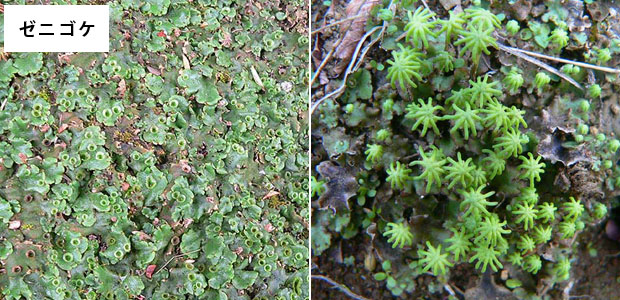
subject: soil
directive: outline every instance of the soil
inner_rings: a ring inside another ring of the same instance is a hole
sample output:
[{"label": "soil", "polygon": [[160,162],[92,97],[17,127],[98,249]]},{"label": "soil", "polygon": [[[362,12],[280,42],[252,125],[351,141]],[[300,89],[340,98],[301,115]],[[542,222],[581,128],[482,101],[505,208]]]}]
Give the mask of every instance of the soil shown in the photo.
[{"label": "soil", "polygon": [[[543,293],[549,299],[620,299],[620,242],[606,237],[605,230],[606,219],[596,225],[586,227],[586,231],[579,234],[573,250],[570,279],[554,286]],[[434,278],[430,276],[418,276],[415,292],[396,297],[386,288],[385,281],[378,281],[373,278],[373,272],[367,270],[364,263],[367,253],[367,247],[371,242],[368,234],[357,234],[353,239],[345,240],[333,235],[330,248],[317,257],[312,258],[312,274],[325,276],[346,287],[359,296],[370,299],[449,299],[450,295],[446,289],[437,287]],[[457,299],[465,299],[466,291],[490,287],[480,284],[482,275],[469,264],[458,264],[451,269],[449,280],[446,285],[451,288]],[[313,30],[334,22],[342,18],[347,1],[334,0],[331,8],[324,5],[323,1],[315,0],[312,4],[312,18]],[[322,31],[321,39],[312,39],[312,57],[315,70],[338,37],[338,26],[333,29]],[[323,280],[313,279],[311,289],[312,299],[354,299]],[[313,96],[314,102],[339,84],[337,80],[330,82],[328,78],[338,78],[339,73],[332,72],[341,61],[335,60],[326,64],[324,78],[319,77],[314,83],[314,87],[325,84],[326,88],[315,89]],[[440,3],[449,1],[425,1],[431,9],[439,13],[442,18],[444,10]],[[385,52],[378,50],[369,52],[366,60],[375,59],[380,62]],[[505,285],[501,273],[491,274],[495,283],[502,289]],[[564,57],[579,60],[581,51],[566,51]],[[541,1],[532,1],[529,7],[544,5]],[[528,6],[528,1],[518,1],[521,8]],[[619,214],[615,211],[610,218],[620,220]],[[434,293],[429,292],[429,286],[433,286]],[[513,15],[520,15],[517,7]],[[577,188],[586,186],[577,183]],[[609,124],[616,124],[613,119]],[[351,264],[350,256],[354,258]],[[620,102],[616,100],[609,103]]]},{"label": "soil", "polygon": [[620,243],[605,237],[604,226],[600,226],[590,235],[592,244],[590,249],[596,249],[597,255],[593,258],[589,252],[587,239],[583,239],[577,253],[578,261],[571,265],[571,278],[575,279],[571,292],[571,299],[577,299],[578,296],[585,299],[618,299],[620,296],[620,261]]},{"label": "soil", "polygon": [[[324,255],[317,257],[313,257],[313,265],[320,266],[314,269],[312,273],[324,275],[337,282],[346,286],[354,293],[370,299],[393,299],[391,293],[384,287],[384,283],[374,280],[373,273],[366,270],[364,266],[364,262],[366,251],[363,246],[371,242],[367,236],[357,235],[354,239],[333,244],[341,244],[342,257],[355,256],[355,264],[348,266],[342,263],[337,263],[334,258],[334,255]],[[322,299],[347,300],[352,298],[345,295],[326,282],[319,280],[313,280],[312,285],[312,299]],[[333,253],[334,249],[329,249],[325,253]]]},{"label": "soil", "polygon": [[[571,280],[547,292],[551,299],[567,299],[567,294],[572,299],[618,299],[620,294],[618,290],[620,277],[620,242],[605,237],[604,222],[593,228],[590,232],[585,232],[581,234],[575,260],[571,265]],[[449,293],[444,290],[437,294],[430,294],[427,288],[432,279],[430,276],[421,276],[418,280],[418,287],[414,293],[397,297],[393,296],[385,287],[385,283],[374,280],[373,273],[365,269],[364,260],[367,252],[364,245],[370,243],[369,237],[364,235],[358,235],[351,240],[344,240],[339,243],[333,243],[331,248],[325,251],[326,255],[312,258],[313,269],[312,274],[325,276],[347,287],[354,293],[365,298],[378,300],[383,299],[420,299],[439,300],[448,299]],[[478,286],[479,276],[472,276],[473,269],[467,264],[462,264],[454,267],[451,271],[450,285],[459,299],[464,299],[464,291]],[[348,300],[353,299],[324,281],[314,279],[312,283],[312,299],[319,300]],[[336,262],[351,255],[355,258],[355,263],[352,265]],[[500,274],[493,274],[496,282],[501,282]],[[591,249],[596,249],[596,256],[591,255]]]}]

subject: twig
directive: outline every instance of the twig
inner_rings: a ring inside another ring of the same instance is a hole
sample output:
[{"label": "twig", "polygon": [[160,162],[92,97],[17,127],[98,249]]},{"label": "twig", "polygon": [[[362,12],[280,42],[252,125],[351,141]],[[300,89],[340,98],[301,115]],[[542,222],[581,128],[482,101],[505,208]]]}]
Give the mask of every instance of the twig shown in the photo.
[{"label": "twig", "polygon": [[543,54],[529,51],[507,46],[503,46],[512,50],[516,51],[532,56],[545,59],[551,60],[568,64],[571,64],[582,67],[596,70],[605,72],[612,73],[620,74],[620,69],[616,69],[612,68],[599,66],[581,62],[550,56]]},{"label": "twig", "polygon": [[[422,2],[422,3],[425,7],[425,8],[431,12],[433,12],[430,8],[425,0],[420,1]],[[436,21],[435,15],[432,15],[431,17],[433,21]]]},{"label": "twig", "polygon": [[367,15],[365,14],[357,14],[357,15],[343,19],[327,25],[325,25],[313,31],[311,31],[311,35],[313,35],[323,30],[342,23],[356,19]]},{"label": "twig", "polygon": [[200,249],[196,249],[188,252],[179,254],[174,256],[167,261],[161,268],[154,273],[153,272],[153,276],[155,275],[163,269],[173,260],[190,254],[195,253],[199,251],[200,251]]},{"label": "twig", "polygon": [[[608,71],[613,70],[612,73],[620,73],[620,70],[610,69],[612,68],[601,67],[584,63],[581,63],[568,60],[545,55],[520,49],[518,48],[510,47],[498,42],[498,45],[501,50],[523,59],[540,67],[545,69],[550,72],[562,78],[583,91],[583,87],[572,78],[560,72],[555,68],[533,57],[536,57],[568,63],[577,65],[582,66],[588,68],[592,68],[603,71]],[[428,7],[424,1],[423,3],[428,10],[432,12]]]},{"label": "twig", "polygon": [[609,258],[620,257],[620,252],[616,252],[616,253],[606,255],[605,258]]},{"label": "twig", "polygon": [[[334,45],[328,54],[322,61],[318,69],[317,69],[312,77],[310,82],[308,86],[311,87],[315,81],[319,76],[322,70],[322,69],[327,63],[331,57],[331,56],[344,40],[344,38],[350,29],[354,22],[350,22],[342,35],[339,39]],[[360,15],[360,11],[363,5],[360,5],[356,12],[356,16]],[[318,37],[316,39],[318,42]]]},{"label": "twig", "polygon": [[[354,66],[357,60],[357,56],[359,53],[361,47],[366,39],[371,35],[383,26],[376,26],[371,30],[364,35],[360,40],[357,45],[354,53],[347,69],[342,83],[339,88],[326,95],[322,98],[313,103],[311,109],[310,114],[312,114],[321,103],[325,100],[329,98],[342,92],[346,85],[346,81],[349,74],[354,70]],[[365,50],[364,54],[367,52]],[[360,60],[363,58],[361,56]]]},{"label": "twig", "polygon": [[[346,86],[347,79],[349,75],[357,70],[361,65],[366,54],[372,47],[376,42],[383,38],[383,34],[387,26],[387,21],[383,21],[382,25],[374,27],[361,38],[357,45],[354,53],[348,66],[343,80],[341,85],[335,90],[326,95],[312,104],[310,111],[311,116],[318,106],[325,100],[331,97],[337,98],[344,90]],[[370,42],[361,52],[359,59],[357,57],[360,52],[360,48],[364,43],[367,38],[373,34],[380,29],[381,30],[377,37]],[[387,8],[392,9],[393,5],[393,1],[390,1]]]},{"label": "twig", "polygon": [[339,283],[338,283],[327,277],[322,275],[312,275],[311,278],[313,279],[317,279],[322,280],[330,284],[351,298],[358,300],[369,300],[371,299],[356,294],[352,292],[349,288]]},{"label": "twig", "polygon": [[500,43],[497,43],[500,49],[501,50],[509,53],[536,65],[562,78],[583,91],[583,87],[573,79],[565,74],[562,73],[555,68],[535,58],[521,52],[522,51],[515,50],[516,48],[506,46]]},{"label": "twig", "polygon": [[1,112],[4,108],[8,100],[8,97],[6,98],[5,99],[0,106],[0,110]]},{"label": "twig", "polygon": [[337,47],[343,40],[343,38],[340,38],[340,41],[328,52],[327,56],[323,59],[321,63],[318,67],[313,76],[311,79],[309,86],[311,87],[314,83],[316,79],[317,78],[318,78],[322,70],[329,60]]},{"label": "twig", "polygon": [[456,297],[456,294],[452,288],[449,284],[444,284],[444,288],[451,296]]}]

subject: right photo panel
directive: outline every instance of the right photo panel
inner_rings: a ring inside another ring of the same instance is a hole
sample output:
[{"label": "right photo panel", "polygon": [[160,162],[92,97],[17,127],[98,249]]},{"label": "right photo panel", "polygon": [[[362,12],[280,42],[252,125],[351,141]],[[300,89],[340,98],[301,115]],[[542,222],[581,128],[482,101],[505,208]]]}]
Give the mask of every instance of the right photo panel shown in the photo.
[{"label": "right photo panel", "polygon": [[350,0],[314,0],[311,9],[310,52],[311,62],[311,172],[311,299],[620,299],[620,171],[619,162],[620,105],[619,101],[620,5],[614,2],[589,0],[584,1]]}]

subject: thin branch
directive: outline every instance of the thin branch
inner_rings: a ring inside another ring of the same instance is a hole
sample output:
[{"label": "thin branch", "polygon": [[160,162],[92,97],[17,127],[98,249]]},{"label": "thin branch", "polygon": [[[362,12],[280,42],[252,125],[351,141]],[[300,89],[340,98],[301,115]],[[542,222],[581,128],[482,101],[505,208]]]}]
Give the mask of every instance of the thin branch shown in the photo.
[{"label": "thin branch", "polygon": [[340,39],[336,46],[332,47],[332,49],[328,52],[327,56],[323,59],[321,63],[318,67],[310,81],[309,86],[311,87],[319,76],[322,70],[329,60],[337,47],[343,40],[343,38],[340,38]]},{"label": "thin branch", "polygon": [[570,64],[582,67],[596,70],[604,72],[620,74],[620,69],[616,69],[612,68],[599,66],[581,62],[550,56],[543,54],[529,51],[507,46],[504,46],[509,49],[516,51],[532,56],[536,57],[555,61],[563,63]]},{"label": "thin branch", "polygon": [[[333,46],[328,55],[324,58],[319,67],[312,77],[310,82],[308,86],[311,87],[315,81],[319,76],[322,69],[327,63],[331,57],[331,56],[344,40],[344,38],[351,28],[354,22],[350,22],[342,35],[334,46]],[[363,5],[360,5],[356,12],[356,16],[361,15],[360,12]],[[316,39],[318,42],[318,37]]]},{"label": "thin branch", "polygon": [[497,43],[500,49],[513,55],[525,60],[538,66],[562,78],[583,91],[583,87],[573,79],[565,74],[559,71],[555,68],[535,58],[523,53],[520,51],[515,50],[516,48],[506,46],[500,43]]},{"label": "thin branch", "polygon": [[323,30],[334,26],[348,21],[354,20],[361,17],[366,16],[368,15],[366,14],[359,14],[357,15],[343,19],[327,25],[325,25],[313,31],[311,31],[311,35],[313,35]]},{"label": "thin branch", "polygon": [[[354,53],[348,66],[343,80],[341,85],[335,90],[326,95],[312,104],[310,111],[311,116],[318,106],[325,100],[331,97],[336,97],[340,95],[344,90],[347,81],[348,75],[356,71],[360,67],[363,60],[365,56],[372,46],[383,37],[383,34],[387,26],[387,21],[383,21],[382,25],[374,27],[361,38],[357,45]],[[377,37],[374,39],[361,51],[361,55],[358,60],[358,55],[360,51],[361,46],[364,44],[365,40],[373,34],[380,29],[381,30]],[[390,1],[388,8],[392,9],[393,5],[393,1]],[[313,84],[311,82],[310,86]]]},{"label": "thin branch", "polygon": [[161,268],[154,273],[153,272],[153,276],[160,272],[163,269],[173,260],[196,252],[200,251],[200,249],[196,249],[188,252],[179,254],[174,256],[167,261]]},{"label": "thin branch", "polygon": [[[430,8],[425,0],[420,1],[422,2],[422,3],[428,11],[433,12]],[[432,15],[431,17],[433,21],[436,21],[435,15]]]},{"label": "thin branch", "polygon": [[0,106],[0,110],[1,112],[4,108],[8,100],[8,97],[6,98],[5,99]]},{"label": "thin branch", "polygon": [[339,283],[338,283],[327,277],[322,275],[312,275],[311,278],[313,279],[317,279],[322,280],[330,284],[334,287],[342,292],[351,298],[358,300],[371,300],[371,299],[358,295],[353,292],[347,287]]},{"label": "thin branch", "polygon": [[[312,114],[321,103],[325,100],[329,98],[342,92],[346,85],[346,81],[348,76],[354,69],[354,65],[356,65],[357,57],[360,51],[361,47],[367,38],[382,27],[381,26],[377,26],[363,36],[358,43],[352,58],[347,69],[342,83],[339,88],[326,95],[312,104],[311,110],[310,114]],[[366,52],[364,50],[364,55]]]}]

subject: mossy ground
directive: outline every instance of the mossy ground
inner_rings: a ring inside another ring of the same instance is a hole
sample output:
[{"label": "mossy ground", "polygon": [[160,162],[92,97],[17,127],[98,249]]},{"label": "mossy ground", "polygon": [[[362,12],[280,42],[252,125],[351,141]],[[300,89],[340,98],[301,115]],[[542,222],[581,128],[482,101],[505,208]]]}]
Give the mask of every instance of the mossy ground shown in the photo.
[{"label": "mossy ground", "polygon": [[[385,184],[386,170],[364,169],[365,150],[377,130],[387,128],[397,137],[392,142],[389,159],[401,158],[409,161],[415,154],[413,145],[426,143],[398,118],[380,124],[382,96],[390,95],[385,62],[392,55],[376,45],[365,57],[361,73],[348,83],[347,91],[336,101],[329,101],[314,113],[312,122],[312,158],[313,174],[320,180],[320,164],[330,160],[341,166],[348,181],[365,182],[364,188],[376,190],[376,195],[366,197],[363,190],[341,185],[339,191],[352,196],[348,200],[352,211],[350,220],[363,220],[376,205],[389,210],[387,203],[399,196]],[[585,202],[597,200],[611,207],[617,206],[618,191],[605,182],[614,181],[617,174],[607,171],[594,171],[591,159],[597,155],[589,149],[564,149],[564,142],[573,140],[571,123],[567,103],[583,97],[569,91],[568,83],[554,77],[554,88],[541,93],[523,88],[519,93],[505,96],[504,103],[520,105],[525,111],[530,133],[542,142],[537,148],[548,167],[538,188],[541,195],[551,195],[560,190],[581,195]],[[322,274],[348,287],[355,293],[371,299],[446,299],[450,294],[429,275],[421,275],[414,279],[416,287],[413,293],[394,298],[383,282],[373,280],[375,272],[369,272],[368,255],[398,259],[398,255],[372,241],[372,236],[380,234],[361,225],[347,226],[349,219],[340,215],[332,222],[326,221],[319,210],[335,207],[333,202],[321,203],[313,198],[313,234],[319,231],[321,254],[313,257],[313,274]],[[509,19],[518,19],[523,29],[528,19],[543,24],[557,15],[563,15],[573,36],[570,44],[560,52],[543,50],[544,38],[509,39],[512,46],[579,61],[596,62],[585,57],[598,49],[610,47],[612,39],[618,39],[617,15],[609,12],[620,11],[620,6],[602,1],[516,1],[512,4],[502,1],[492,1],[491,10],[496,14],[503,14]],[[620,274],[619,243],[606,237],[604,227],[608,219],[617,217],[610,208],[610,213],[601,221],[589,223],[584,231],[568,244],[572,251],[570,279],[546,289],[543,277],[522,280],[523,284],[545,299],[565,299],[569,296],[587,299],[614,299],[620,296],[618,279]],[[596,133],[604,132],[608,139],[619,136],[619,82],[612,74],[587,71],[579,82],[586,86],[595,82],[602,87],[602,98],[590,101],[591,107],[588,121]],[[493,48],[490,55],[482,57],[478,74],[497,71],[504,66],[518,66],[523,72],[527,82],[532,82],[539,67]],[[447,282],[460,299],[480,286],[481,273],[468,263],[461,263],[452,268]],[[332,58],[313,84],[313,101],[318,100],[341,84],[344,61]],[[313,30],[353,15],[345,11],[345,3],[334,1],[327,7],[323,1],[313,1]],[[313,61],[315,69],[343,35],[336,26],[313,36]],[[434,234],[414,227],[427,228],[441,227],[448,208],[441,197],[429,210],[433,218],[409,221],[421,241]],[[313,299],[351,299],[322,281],[313,280]],[[430,9],[445,19],[447,15],[445,5],[458,2],[466,8],[470,1],[426,1]],[[506,286],[507,273],[499,272],[492,275],[498,291]],[[445,92],[452,82],[432,82],[433,88]],[[617,68],[620,62],[619,56],[615,55],[604,65]],[[355,103],[356,107],[350,114],[339,103]],[[377,70],[376,63],[384,63],[385,69]],[[406,218],[414,215],[416,211],[405,211]],[[442,132],[449,130],[444,123],[439,125]],[[373,268],[381,269],[379,258]],[[561,64],[547,62],[560,69]],[[588,43],[574,43],[587,38]],[[360,191],[363,202],[359,205]],[[415,99],[405,99],[406,104]],[[332,240],[322,240],[329,235]],[[342,203],[336,209],[345,207]]]},{"label": "mossy ground", "polygon": [[[0,39],[0,299],[238,299],[309,299],[308,259],[309,215],[307,80],[308,42],[307,1],[161,0],[144,1],[122,0],[118,1],[15,1],[3,4],[105,4],[110,6],[110,51],[106,53],[4,53]],[[0,18],[0,38],[4,31]]]}]

